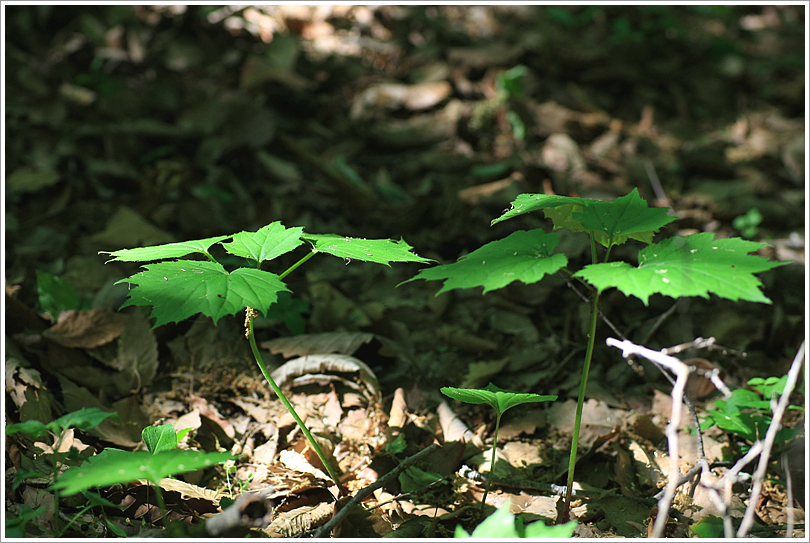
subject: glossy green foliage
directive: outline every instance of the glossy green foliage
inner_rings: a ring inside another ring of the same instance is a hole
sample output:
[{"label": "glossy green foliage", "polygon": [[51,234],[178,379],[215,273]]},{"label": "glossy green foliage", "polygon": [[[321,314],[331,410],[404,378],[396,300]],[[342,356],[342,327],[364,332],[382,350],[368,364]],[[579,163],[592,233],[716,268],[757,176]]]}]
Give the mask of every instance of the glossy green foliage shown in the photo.
[{"label": "glossy green foliage", "polygon": [[512,538],[538,538],[542,539],[559,538],[571,538],[577,523],[573,521],[555,526],[548,526],[542,521],[537,521],[530,524],[524,525],[521,517],[516,517],[510,510],[510,505],[508,501],[474,529],[471,535],[458,524],[454,536],[454,538],[478,538],[489,539]]},{"label": "glossy green foliage", "polygon": [[156,453],[145,451],[125,451],[111,448],[107,448],[99,454],[90,458],[80,466],[71,468],[64,472],[49,489],[60,490],[62,495],[71,495],[91,488],[122,484],[141,479],[145,479],[157,485],[162,478],[178,474],[212,466],[234,458],[230,453],[211,453],[175,449]]},{"label": "glossy green foliage", "polygon": [[[650,246],[655,232],[675,219],[663,208],[649,208],[636,189],[627,195],[608,202],[576,197],[539,194],[522,194],[517,197],[510,210],[494,220],[492,224],[540,209],[552,221],[554,228],[586,233],[609,250],[632,239],[649,245],[639,252],[638,267],[626,262],[595,261],[571,275],[592,284],[599,292],[614,287],[629,296],[638,297],[646,306],[651,295],[657,293],[672,297],[691,296],[708,297],[710,293],[727,299],[771,303],[761,291],[761,282],[753,275],[785,264],[749,254],[763,248],[763,244],[736,238],[715,240],[710,232],[683,237],[677,236]],[[456,288],[484,287],[484,293],[505,286],[514,281],[533,283],[568,266],[566,255],[552,254],[558,243],[557,236],[538,230],[514,232],[505,238],[487,244],[454,263],[423,270],[409,281],[420,279],[445,281],[439,293]]]},{"label": "glossy green foliage", "polygon": [[699,538],[719,539],[724,537],[724,527],[722,518],[712,515],[708,515],[703,517],[696,523],[689,527],[691,532]]},{"label": "glossy green foliage", "polygon": [[37,270],[37,288],[39,305],[42,312],[49,314],[56,321],[61,311],[68,310],[75,310],[88,308],[89,304],[83,303],[79,295],[78,289],[71,283],[60,277],[44,272]]},{"label": "glossy green foliage", "polygon": [[419,262],[423,263],[431,261],[411,252],[412,247],[403,240],[397,241],[386,239],[369,240],[358,238],[353,238],[330,234],[317,235],[313,234],[303,234],[301,238],[313,244],[314,251],[332,255],[349,260],[355,260],[390,265],[390,262]]},{"label": "glossy green foliage", "polygon": [[200,240],[194,240],[140,248],[131,249],[127,249],[111,252],[102,251],[101,254],[108,254],[114,257],[107,262],[115,261],[134,262],[143,262],[183,257],[193,253],[199,253],[210,257],[208,251],[212,245],[230,237],[228,236],[219,236]]},{"label": "glossy green foliage", "polygon": [[734,238],[715,240],[712,233],[702,233],[684,237],[668,238],[660,243],[648,246],[639,253],[639,265],[635,267],[625,262],[600,263],[587,266],[573,276],[583,278],[601,291],[614,286],[626,294],[638,297],[646,305],[651,294],[658,293],[676,298],[683,296],[700,296],[708,299],[709,292],[727,299],[771,303],[760,291],[761,283],[753,274],[785,264],[771,261],[758,256],[748,254],[764,246],[764,244]]},{"label": "glossy green foliage", "polygon": [[142,431],[142,438],[147,447],[148,451],[154,454],[173,449],[177,446],[178,440],[177,434],[171,424],[145,427]]},{"label": "glossy green foliage", "polygon": [[457,262],[421,270],[418,275],[402,283],[418,279],[433,280],[445,280],[444,284],[437,294],[458,288],[484,287],[483,293],[503,287],[514,281],[521,281],[528,284],[541,280],[545,275],[554,273],[567,264],[567,256],[560,254],[552,255],[560,239],[554,234],[547,234],[541,229],[528,231],[517,231],[500,240],[491,242],[463,257]]},{"label": "glossy green foliage", "polygon": [[247,307],[252,307],[264,314],[267,308],[277,301],[277,292],[289,290],[276,274],[250,268],[239,268],[229,273],[220,263],[201,261],[173,261],[144,265],[145,271],[120,281],[137,284],[122,307],[133,306],[153,306],[152,316],[156,318],[155,327],[171,322],[179,322],[198,313],[202,313],[212,318],[215,323],[222,317],[233,314]]},{"label": "glossy green foliage", "polygon": [[[110,261],[146,262],[160,260],[164,261],[143,265],[144,271],[118,282],[135,284],[123,306],[153,306],[152,315],[155,319],[154,327],[171,322],[179,322],[198,313],[211,317],[215,323],[222,317],[234,314],[249,306],[266,316],[267,309],[278,301],[279,292],[289,292],[279,275],[260,269],[261,265],[295,249],[307,241],[313,245],[313,252],[320,252],[344,258],[386,264],[392,262],[426,262],[430,261],[411,252],[411,246],[403,241],[358,239],[333,235],[306,235],[301,227],[286,228],[279,222],[274,222],[256,231],[142,248],[105,252],[113,257]],[[254,267],[244,267],[229,271],[214,258],[210,248],[218,244],[231,255],[253,261]],[[177,258],[201,255],[207,260],[173,260]]]},{"label": "glossy green foliage", "polygon": [[547,218],[552,219],[555,229],[565,228],[574,232],[588,232],[593,234],[596,241],[606,247],[623,244],[630,239],[650,243],[655,232],[677,218],[667,215],[667,208],[649,208],[646,201],[639,196],[636,188],[629,194],[609,202],[584,198],[539,194],[520,194],[512,205],[512,209],[493,221],[492,224],[536,210],[543,210]]},{"label": "glossy green foliage", "polygon": [[441,392],[447,396],[456,400],[471,404],[488,404],[497,412],[499,416],[509,409],[516,406],[528,403],[536,403],[548,401],[554,401],[559,397],[556,395],[542,395],[527,393],[520,393],[503,390],[490,382],[484,389],[467,389],[448,387],[441,388]]},{"label": "glossy green foliage", "polygon": [[5,434],[10,435],[19,432],[33,438],[46,435],[50,432],[57,435],[61,434],[65,429],[73,427],[83,430],[89,430],[96,427],[106,419],[111,417],[118,419],[117,413],[106,412],[96,408],[83,408],[83,409],[67,414],[55,420],[48,424],[35,420],[30,420],[19,424],[7,425],[5,428]]},{"label": "glossy green foliage", "polygon": [[262,228],[256,232],[241,232],[234,235],[232,241],[228,243],[223,243],[225,250],[234,255],[249,259],[259,263],[273,259],[298,247],[304,242],[300,239],[303,233],[303,227],[286,228],[279,222],[274,222]]},{"label": "glossy green foliage", "polygon": [[[737,435],[752,443],[759,439],[763,439],[772,421],[770,414],[771,406],[771,401],[760,396],[761,393],[767,398],[772,394],[781,394],[787,377],[780,379],[772,379],[768,381],[760,379],[753,379],[757,392],[745,389],[735,389],[729,399],[718,400],[714,401],[715,409],[707,409],[708,416],[702,420],[700,426],[703,431],[715,425],[726,432]],[[797,435],[797,430],[790,428],[782,428],[777,432],[775,442],[779,447]]]}]

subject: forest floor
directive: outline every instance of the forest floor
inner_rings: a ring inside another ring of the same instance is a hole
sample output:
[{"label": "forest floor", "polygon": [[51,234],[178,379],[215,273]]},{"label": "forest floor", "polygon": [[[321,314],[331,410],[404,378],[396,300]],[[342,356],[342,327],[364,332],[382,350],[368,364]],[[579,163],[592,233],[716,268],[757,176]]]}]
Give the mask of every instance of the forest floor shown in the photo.
[{"label": "forest floor", "polygon": [[[139,263],[109,262],[101,252],[253,231],[275,221],[313,233],[404,240],[421,256],[446,264],[516,230],[552,226],[537,212],[490,226],[522,192],[613,200],[633,190],[678,218],[655,238],[704,232],[768,243],[759,254],[787,264],[758,275],[770,304],[703,298],[650,297],[649,305],[612,289],[603,296],[600,324],[586,394],[576,473],[575,537],[648,537],[657,514],[655,495],[666,485],[670,462],[665,431],[672,412],[671,385],[655,365],[640,359],[629,363],[604,340],[616,336],[656,350],[713,337],[717,346],[679,354],[706,369],[717,368],[731,390],[748,388],[750,379],[786,376],[805,336],[805,6],[716,6],[554,7],[546,6],[286,6],[255,7],[6,6],[5,328],[5,425],[40,421],[48,431],[7,434],[5,459],[6,537],[184,535],[247,492],[274,488],[272,522],[256,534],[309,537],[336,513],[336,488],[253,360],[240,313],[214,321],[202,315],[151,329],[148,308],[120,308]],[[588,329],[588,306],[561,276],[495,290],[459,289],[440,294],[438,281],[408,282],[425,264],[395,263],[388,267],[318,255],[285,280],[291,292],[255,322],[259,344],[271,372],[294,358],[316,354],[332,366],[306,365],[284,383],[292,402],[318,436],[351,496],[368,487],[433,443],[441,448],[373,491],[331,534],[340,537],[452,537],[458,524],[470,532],[505,501],[526,522],[555,523],[563,500],[543,485],[564,485]],[[55,474],[110,449],[145,450],[142,429],[167,423],[182,431],[179,450],[233,453],[235,461],[161,480],[163,507],[144,480],[101,486],[96,492],[59,497],[51,487]],[[750,532],[760,537],[805,537],[804,372],[770,460]],[[488,406],[460,404],[440,394],[440,387],[480,388],[491,382],[503,389],[558,396],[558,400],[509,410],[501,421],[495,474],[511,483],[495,485],[480,510],[485,484],[463,475],[463,466],[487,472],[496,416]],[[723,535],[721,508],[705,481],[680,486],[666,527],[669,536]],[[720,480],[754,443],[744,434],[708,424],[702,436],[712,476]],[[724,398],[707,379],[693,379],[687,391],[701,420]],[[694,419],[686,413],[679,433],[681,473],[698,465]],[[726,501],[735,531],[750,502],[750,481],[734,485]],[[560,235],[573,269],[589,263],[587,235]],[[50,424],[85,407],[117,413],[117,420]],[[266,267],[278,274],[307,253],[303,247]]]}]

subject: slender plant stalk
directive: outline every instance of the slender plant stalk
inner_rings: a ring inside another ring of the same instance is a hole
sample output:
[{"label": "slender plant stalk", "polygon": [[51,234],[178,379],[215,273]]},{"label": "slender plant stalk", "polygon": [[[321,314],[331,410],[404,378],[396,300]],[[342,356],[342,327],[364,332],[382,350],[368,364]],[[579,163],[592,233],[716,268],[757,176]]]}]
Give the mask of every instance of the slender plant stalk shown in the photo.
[{"label": "slender plant stalk", "polygon": [[[558,523],[562,524],[569,521],[572,497],[575,468],[577,457],[578,440],[589,371],[595,343],[595,335],[599,312],[598,306],[600,291],[595,291],[591,303],[591,311],[588,341],[578,397],[569,463],[564,507]],[[591,245],[592,259],[595,264],[598,260],[596,253],[596,245],[593,236],[591,236]]]},{"label": "slender plant stalk", "polygon": [[160,482],[154,485],[155,493],[156,500],[160,511],[162,515],[161,518],[161,523],[164,527],[168,527],[168,519],[167,521],[168,514],[162,494],[162,491],[160,487]]},{"label": "slender plant stalk", "polygon": [[70,518],[65,526],[57,532],[52,535],[57,538],[62,537],[66,531],[70,528],[71,525],[79,519],[86,511],[92,507],[86,506],[78,511],[74,516],[75,517]]},{"label": "slender plant stalk", "polygon": [[[300,428],[328,472],[330,476],[337,486],[341,495],[346,495],[345,490],[340,482],[339,478],[330,463],[326,458],[318,444],[313,437],[310,431],[272,377],[264,362],[256,343],[254,333],[254,327],[253,323],[254,315],[252,308],[248,308],[248,325],[249,333],[248,337],[254,357],[262,373],[276,394],[281,400]],[[303,259],[295,266],[302,264]]]},{"label": "slender plant stalk", "polygon": [[313,250],[302,258],[281,274],[279,275],[279,279],[282,280],[287,276],[293,271],[299,267],[315,255],[318,252]]},{"label": "slender plant stalk", "polygon": [[581,421],[586,387],[595,341],[595,334],[599,311],[598,306],[599,293],[596,292],[592,302],[589,337],[581,380],[574,427],[569,463],[565,502],[561,522],[564,523],[568,522],[569,518],[575,467],[577,458],[577,454],[578,438],[581,425]]},{"label": "slender plant stalk", "polygon": [[487,483],[480,507],[482,511],[486,503],[486,499],[490,489],[492,480],[494,477],[494,471],[496,459],[496,454],[498,435],[499,427],[502,413],[496,411],[496,424],[494,433],[493,448],[489,476],[487,479]]}]

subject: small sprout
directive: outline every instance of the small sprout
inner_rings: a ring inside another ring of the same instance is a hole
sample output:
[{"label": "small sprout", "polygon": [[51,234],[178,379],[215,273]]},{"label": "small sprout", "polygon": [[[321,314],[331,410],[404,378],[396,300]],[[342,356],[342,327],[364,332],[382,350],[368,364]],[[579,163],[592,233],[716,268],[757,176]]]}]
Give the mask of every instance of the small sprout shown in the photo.
[{"label": "small sprout", "polygon": [[498,434],[501,417],[506,410],[522,404],[550,401],[554,401],[559,397],[555,395],[543,395],[513,392],[502,389],[490,382],[484,389],[464,389],[449,387],[441,387],[441,392],[451,398],[470,404],[480,404],[485,403],[491,406],[496,412],[496,423],[493,440],[493,447],[490,474],[482,501],[481,506],[485,504],[490,487],[495,465]]}]

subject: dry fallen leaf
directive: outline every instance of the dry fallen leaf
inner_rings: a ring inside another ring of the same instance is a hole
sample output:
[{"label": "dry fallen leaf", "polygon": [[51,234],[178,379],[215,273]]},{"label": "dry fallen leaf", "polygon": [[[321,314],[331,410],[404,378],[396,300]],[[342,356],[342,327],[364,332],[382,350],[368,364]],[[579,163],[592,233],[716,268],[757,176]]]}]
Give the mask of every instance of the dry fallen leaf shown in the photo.
[{"label": "dry fallen leaf", "polygon": [[41,333],[43,336],[66,347],[88,349],[109,343],[120,336],[126,327],[127,317],[123,315],[100,309],[87,310],[64,311],[60,313],[57,323]]}]

